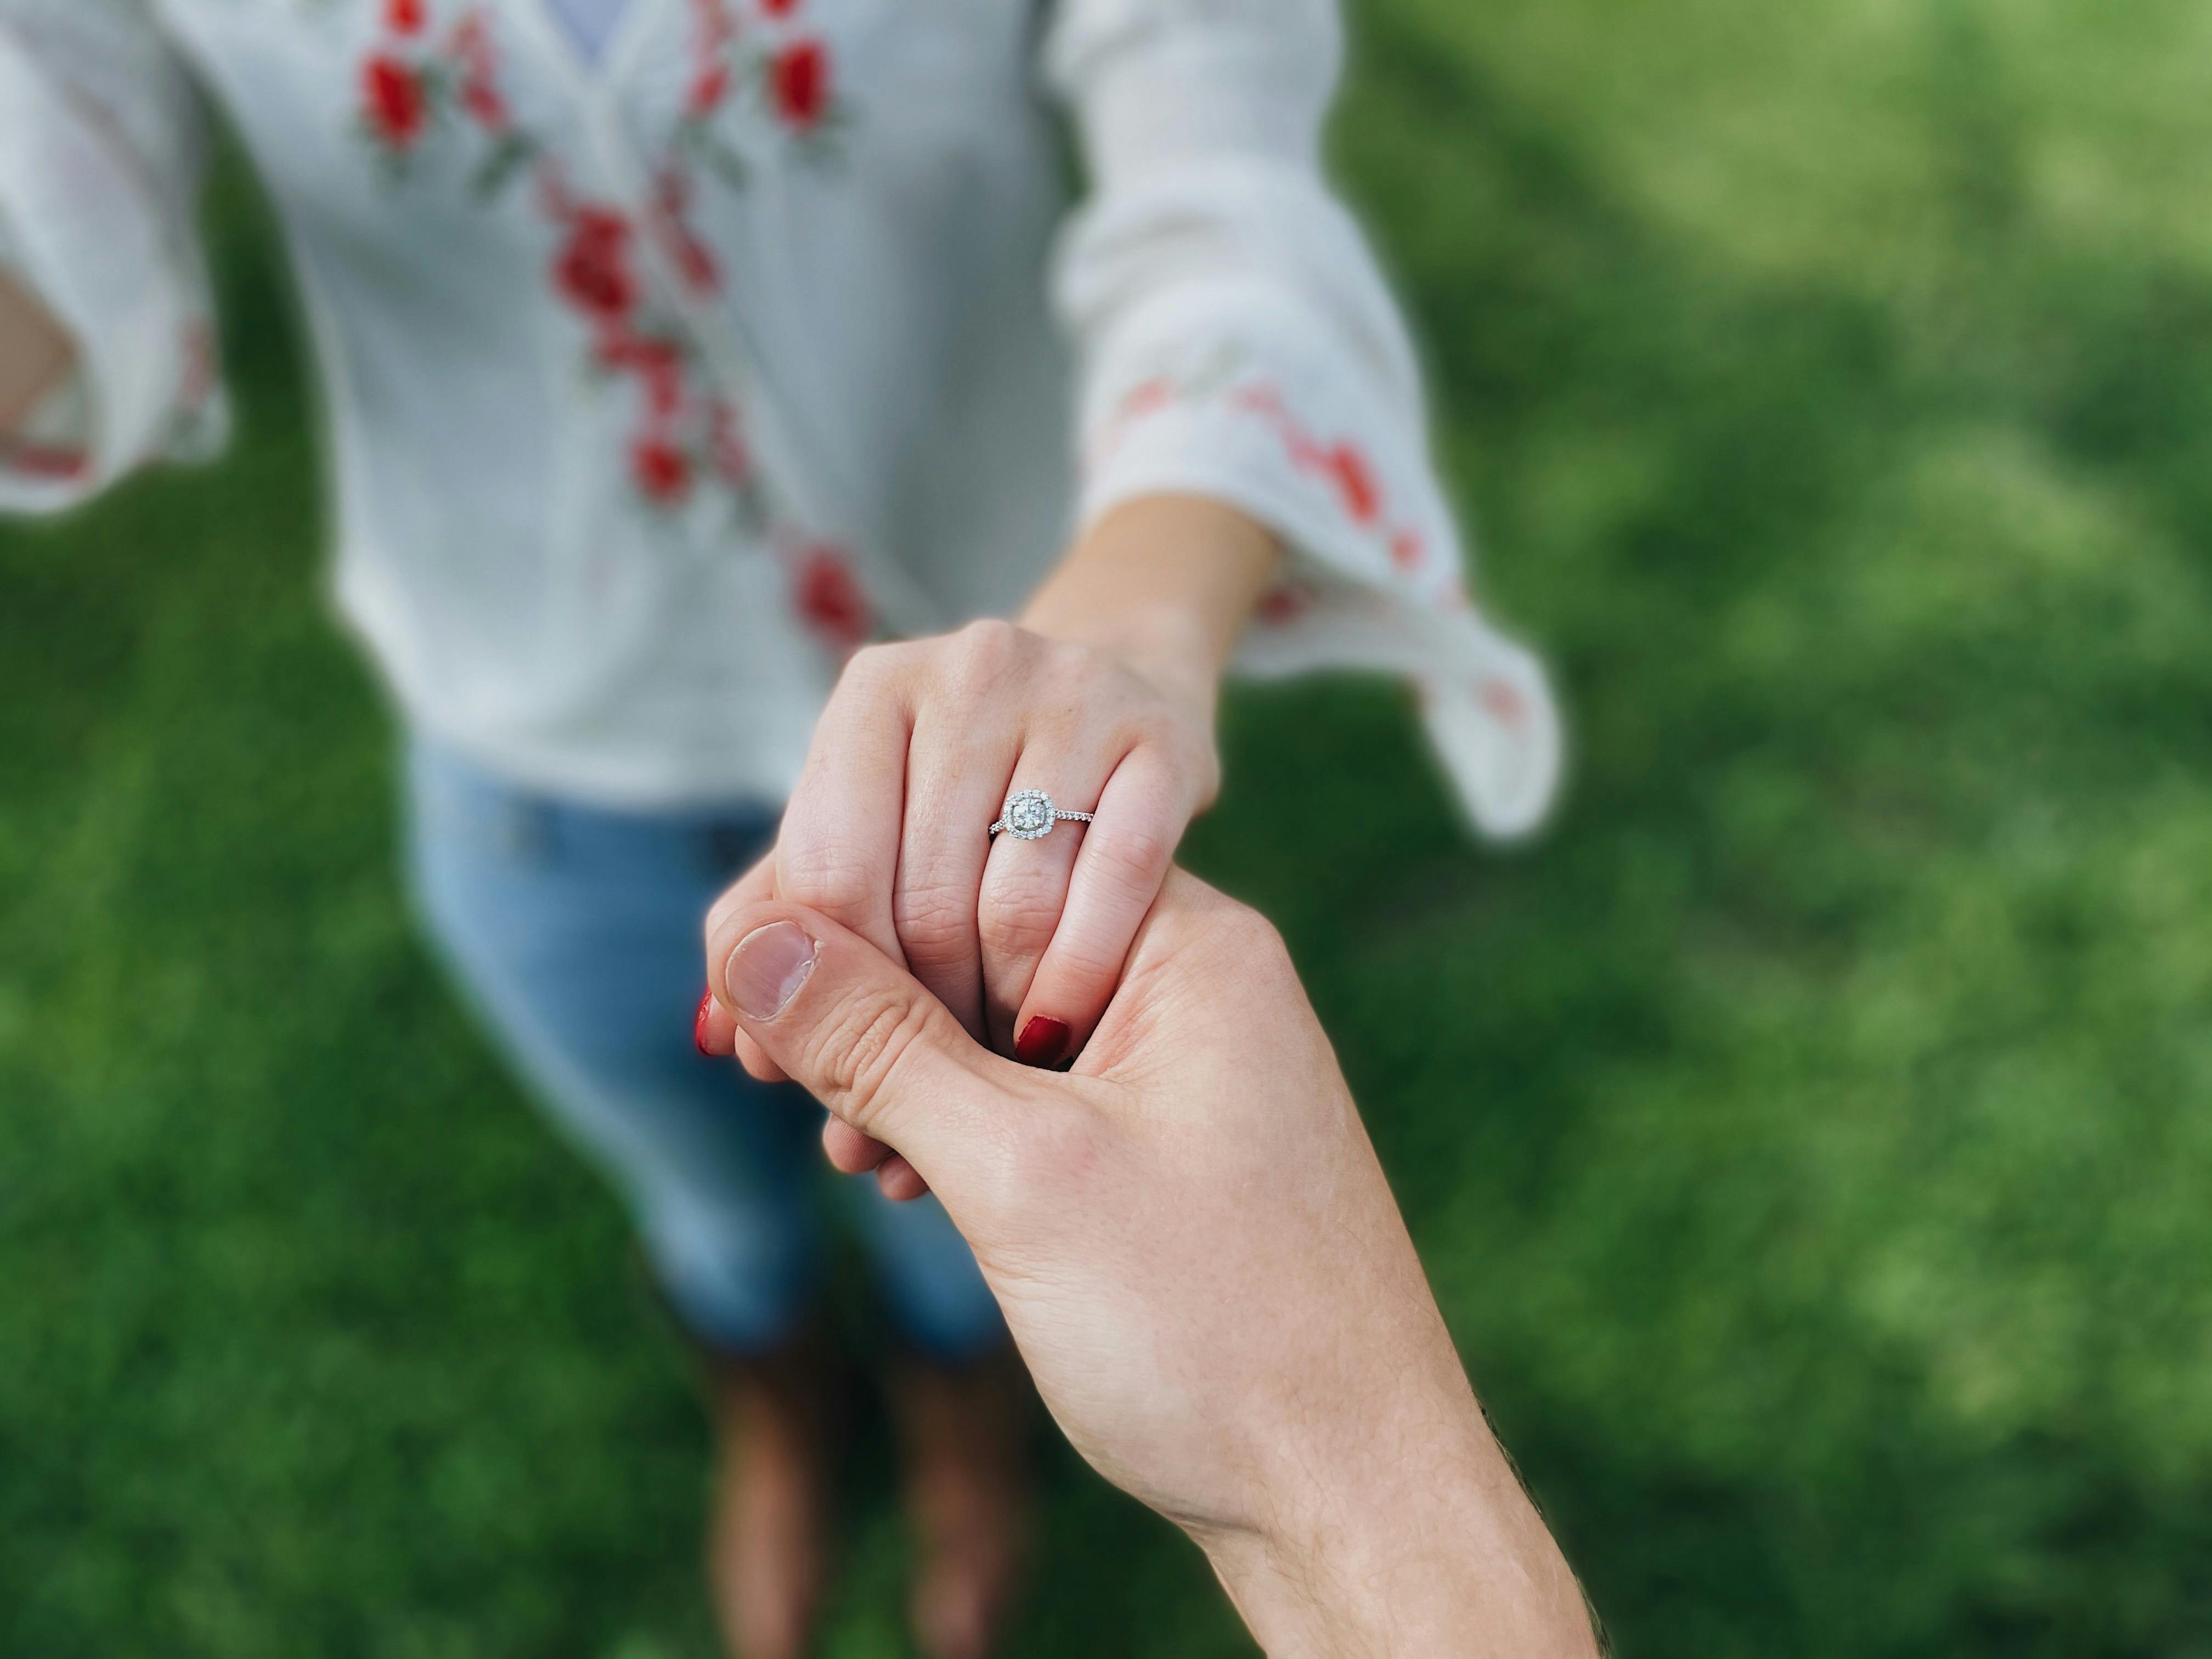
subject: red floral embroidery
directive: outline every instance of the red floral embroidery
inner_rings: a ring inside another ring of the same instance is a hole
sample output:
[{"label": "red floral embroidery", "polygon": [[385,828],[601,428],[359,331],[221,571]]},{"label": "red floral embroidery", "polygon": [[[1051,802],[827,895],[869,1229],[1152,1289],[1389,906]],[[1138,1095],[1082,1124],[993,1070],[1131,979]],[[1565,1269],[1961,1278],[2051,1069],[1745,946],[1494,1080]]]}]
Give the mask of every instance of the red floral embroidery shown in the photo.
[{"label": "red floral embroidery", "polygon": [[565,301],[598,324],[606,327],[625,321],[638,303],[639,286],[629,264],[630,226],[625,216],[609,210],[586,206],[574,209],[568,216],[568,238],[554,261],[554,283]]},{"label": "red floral embroidery", "polygon": [[488,129],[497,131],[505,129],[509,124],[508,112],[500,95],[489,82],[472,79],[464,82],[461,93],[463,107],[471,118]]},{"label": "red floral embroidery", "polygon": [[692,462],[685,452],[664,438],[641,439],[633,444],[630,458],[632,476],[641,494],[656,503],[674,505],[690,494],[692,479]]},{"label": "red floral embroidery", "polygon": [[735,410],[725,402],[717,398],[711,404],[708,413],[708,453],[714,471],[726,483],[740,486],[750,484],[754,462],[738,426]]},{"label": "red floral embroidery", "polygon": [[1519,690],[1504,679],[1486,678],[1480,685],[1476,697],[1481,706],[1503,725],[1511,727],[1522,726],[1529,716],[1527,701]]},{"label": "red floral embroidery", "polygon": [[685,398],[685,364],[683,352],[667,339],[625,334],[617,341],[610,341],[602,352],[602,362],[635,372],[644,389],[647,412],[659,420],[672,418],[682,411]]},{"label": "red floral embroidery", "polygon": [[680,167],[665,167],[656,179],[655,211],[662,237],[686,284],[702,294],[716,291],[720,283],[720,268],[708,247],[694,229],[690,220],[691,179]]},{"label": "red floral embroidery", "polygon": [[712,388],[680,319],[656,308],[644,271],[641,235],[668,255],[678,279],[702,297],[719,289],[721,276],[711,248],[692,225],[695,167],[704,167],[735,189],[747,182],[746,163],[718,134],[715,123],[742,87],[783,128],[812,140],[838,120],[829,47],[818,39],[781,34],[804,0],[751,0],[758,15],[778,27],[743,27],[733,0],[691,0],[692,57],[673,135],[655,173],[643,224],[618,206],[580,197],[558,159],[518,123],[501,89],[489,7],[477,0],[440,33],[432,31],[426,0],[381,0],[384,37],[362,69],[365,131],[398,173],[444,112],[455,111],[489,143],[475,172],[476,194],[490,200],[520,173],[532,178],[537,211],[558,234],[546,266],[551,291],[587,330],[594,370],[633,392],[637,413],[626,442],[626,472],[640,499],[658,508],[678,508],[709,483],[726,491],[754,532],[768,536],[791,574],[793,608],[830,649],[849,653],[874,629],[874,610],[844,554],[766,519],[755,463],[737,408]]},{"label": "red floral embroidery", "polygon": [[1339,443],[1326,453],[1322,463],[1334,480],[1347,513],[1358,524],[1372,524],[1380,514],[1381,495],[1365,456],[1356,447],[1347,443]]},{"label": "red floral embroidery", "polygon": [[496,194],[538,148],[533,139],[515,127],[508,106],[496,87],[496,58],[483,6],[471,6],[438,40],[430,39],[428,9],[422,0],[385,0],[385,40],[362,66],[362,125],[368,137],[398,172],[403,168],[443,112],[454,111],[492,141],[475,172],[476,193],[488,198]]},{"label": "red floral embroidery", "polygon": [[734,82],[727,51],[738,34],[737,23],[725,0],[692,0],[694,27],[693,51],[693,76],[685,102],[685,115],[691,120],[704,120],[723,105]]},{"label": "red floral embroidery", "polygon": [[1138,384],[1125,394],[1117,411],[1117,421],[1126,423],[1164,409],[1177,400],[1178,392],[1175,383],[1164,377],[1155,377]]},{"label": "red floral embroidery", "polygon": [[1344,514],[1356,527],[1379,538],[1395,568],[1409,575],[1419,574],[1429,564],[1427,543],[1413,526],[1390,523],[1385,489],[1365,450],[1351,441],[1322,441],[1304,425],[1278,387],[1265,380],[1231,384],[1224,370],[1212,369],[1184,384],[1167,376],[1154,376],[1136,383],[1121,396],[1094,448],[1094,461],[1111,453],[1132,425],[1170,407],[1219,399],[1231,408],[1252,415],[1273,428],[1294,468],[1325,483]]},{"label": "red floral embroidery", "polygon": [[1255,614],[1261,623],[1273,626],[1285,626],[1296,620],[1310,610],[1314,596],[1303,586],[1289,583],[1279,583],[1265,592],[1255,607]]},{"label": "red floral embroidery", "polygon": [[693,81],[686,99],[687,113],[696,118],[704,118],[713,114],[725,100],[731,87],[732,78],[727,64],[717,62],[701,71]]},{"label": "red floral embroidery", "polygon": [[212,398],[219,384],[218,349],[215,330],[210,319],[196,318],[185,324],[181,333],[180,350],[183,361],[177,399],[181,411],[191,413]]},{"label": "red floral embroidery", "polygon": [[510,111],[495,82],[495,62],[489,36],[480,14],[472,13],[464,19],[455,35],[455,49],[462,66],[459,100],[466,115],[495,137],[510,137],[513,126]]},{"label": "red floral embroidery", "polygon": [[82,448],[39,445],[17,441],[0,440],[0,471],[12,471],[36,480],[60,483],[72,482],[88,474],[90,467],[90,454]]},{"label": "red floral embroidery", "polygon": [[801,40],[787,46],[768,62],[768,81],[772,103],[777,116],[795,129],[806,130],[817,126],[828,112],[830,101],[829,52],[823,44],[816,40]]},{"label": "red floral embroidery", "polygon": [[677,325],[645,315],[645,289],[632,262],[636,230],[627,216],[611,206],[575,199],[556,162],[540,161],[538,191],[542,210],[564,228],[565,235],[552,260],[552,285],[561,299],[592,331],[592,361],[601,372],[636,385],[640,417],[629,447],[629,471],[641,497],[657,507],[676,506],[689,498],[702,463],[694,447],[706,448],[717,474],[742,489],[750,481],[732,478],[711,451],[716,400],[700,400],[691,391],[691,350]]},{"label": "red floral embroidery", "polygon": [[863,590],[842,554],[834,548],[818,544],[801,549],[794,567],[794,602],[800,615],[835,650],[850,652],[866,641],[873,629],[872,609]]},{"label": "red floral embroidery", "polygon": [[371,58],[363,67],[364,114],[373,133],[393,150],[404,152],[422,137],[428,121],[429,106],[423,83],[416,70],[403,60],[391,55],[380,54]]}]

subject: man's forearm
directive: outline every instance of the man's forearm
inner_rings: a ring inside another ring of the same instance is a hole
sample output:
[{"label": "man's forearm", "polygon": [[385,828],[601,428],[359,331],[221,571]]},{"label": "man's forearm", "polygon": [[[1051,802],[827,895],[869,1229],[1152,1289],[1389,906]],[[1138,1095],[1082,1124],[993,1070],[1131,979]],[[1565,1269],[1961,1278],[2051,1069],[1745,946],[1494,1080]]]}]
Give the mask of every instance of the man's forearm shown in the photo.
[{"label": "man's forearm", "polygon": [[0,266],[0,441],[13,437],[45,398],[65,380],[74,358],[70,339],[43,305]]},{"label": "man's forearm", "polygon": [[1339,1474],[1313,1468],[1285,1492],[1265,1530],[1199,1540],[1254,1637],[1273,1659],[1594,1659],[1599,1648],[1581,1589],[1468,1394],[1458,1397],[1378,1411],[1376,1453]]}]

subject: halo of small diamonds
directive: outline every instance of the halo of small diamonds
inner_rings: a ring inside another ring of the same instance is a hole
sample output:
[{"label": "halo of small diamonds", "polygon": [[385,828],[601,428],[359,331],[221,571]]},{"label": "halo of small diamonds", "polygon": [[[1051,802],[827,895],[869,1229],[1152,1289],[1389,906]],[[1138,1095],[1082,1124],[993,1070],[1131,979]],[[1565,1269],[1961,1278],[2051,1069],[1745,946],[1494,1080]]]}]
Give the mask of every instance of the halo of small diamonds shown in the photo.
[{"label": "halo of small diamonds", "polygon": [[1041,838],[1051,833],[1058,817],[1050,796],[1042,790],[1023,790],[1010,796],[1006,803],[1003,821],[1010,833],[1018,839],[1030,840]]}]

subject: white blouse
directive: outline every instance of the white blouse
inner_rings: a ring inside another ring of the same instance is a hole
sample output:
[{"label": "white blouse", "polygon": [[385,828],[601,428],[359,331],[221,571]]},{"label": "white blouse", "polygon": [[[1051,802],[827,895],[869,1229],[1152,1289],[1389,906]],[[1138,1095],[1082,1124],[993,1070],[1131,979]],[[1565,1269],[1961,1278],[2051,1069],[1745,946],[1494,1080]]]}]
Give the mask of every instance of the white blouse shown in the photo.
[{"label": "white blouse", "polygon": [[[82,373],[0,457],[0,507],[64,508],[151,460],[210,453],[226,426],[203,256],[194,224],[204,93],[226,107],[268,183],[295,264],[323,385],[337,477],[337,598],[412,720],[514,778],[611,803],[655,805],[788,790],[841,658],[865,638],[1014,610],[1074,532],[1122,501],[1170,489],[1216,497],[1265,521],[1292,552],[1247,635],[1242,665],[1261,674],[1353,666],[1412,677],[1439,752],[1477,823],[1499,836],[1530,830],[1549,804],[1560,764],[1558,723],[1541,668],[1468,604],[1459,538],[1431,465],[1415,354],[1364,238],[1323,180],[1317,146],[1342,56],[1334,0],[626,0],[596,63],[543,0],[0,0],[0,252],[74,336]],[[1090,191],[1069,209],[1058,115],[1070,117]]]}]

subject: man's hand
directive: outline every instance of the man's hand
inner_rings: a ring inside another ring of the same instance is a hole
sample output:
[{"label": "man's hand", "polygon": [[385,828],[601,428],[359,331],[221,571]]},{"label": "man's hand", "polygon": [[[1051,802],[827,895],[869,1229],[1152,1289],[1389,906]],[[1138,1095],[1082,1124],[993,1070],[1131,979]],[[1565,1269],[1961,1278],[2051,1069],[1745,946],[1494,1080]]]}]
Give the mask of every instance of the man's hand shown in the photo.
[{"label": "man's hand", "polygon": [[822,1100],[848,1133],[893,1147],[935,1190],[972,1246],[1052,1413],[1079,1451],[1108,1478],[1183,1527],[1205,1548],[1259,1640],[1275,1653],[1592,1655],[1595,1647],[1576,1583],[1486,1427],[1335,1061],[1277,938],[1259,917],[1176,872],[1139,934],[1119,990],[1070,1074],[1029,1070],[993,1054],[885,951],[814,910],[775,900],[724,907],[708,939],[715,990],[753,1045]]}]

